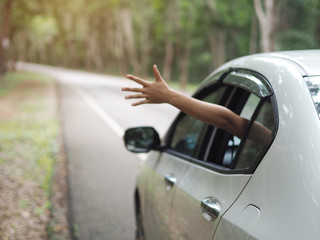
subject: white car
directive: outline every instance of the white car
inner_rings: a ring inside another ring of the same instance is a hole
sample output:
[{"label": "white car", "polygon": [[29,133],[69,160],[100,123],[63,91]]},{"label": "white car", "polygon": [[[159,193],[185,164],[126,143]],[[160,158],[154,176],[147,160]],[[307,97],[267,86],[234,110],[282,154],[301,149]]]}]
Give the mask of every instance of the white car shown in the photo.
[{"label": "white car", "polygon": [[[236,59],[227,63],[212,73],[201,84],[193,97],[225,106],[241,116],[251,121],[244,137],[240,139],[227,132],[199,121],[181,112],[173,122],[162,142],[156,131],[150,127],[140,127],[128,129],[124,135],[126,147],[133,152],[150,152],[137,179],[135,199],[137,226],[136,239],[159,240],[211,240],[246,239],[285,240],[320,239],[320,50],[306,50],[258,54]],[[264,127],[262,134],[257,126]]]}]

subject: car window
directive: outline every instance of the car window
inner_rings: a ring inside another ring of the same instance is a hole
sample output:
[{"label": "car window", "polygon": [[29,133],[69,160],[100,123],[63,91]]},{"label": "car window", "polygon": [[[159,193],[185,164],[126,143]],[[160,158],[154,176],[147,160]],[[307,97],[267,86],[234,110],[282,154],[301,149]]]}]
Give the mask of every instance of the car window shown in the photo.
[{"label": "car window", "polygon": [[[267,82],[268,90],[268,94],[262,94],[257,89],[257,87],[250,93],[250,84],[244,81],[244,75],[241,75],[241,81],[242,85],[237,86],[236,73],[232,75],[232,86],[234,86],[233,94],[229,95],[229,100],[223,105],[242,117],[251,121],[244,136],[240,139],[230,133],[220,129],[213,130],[211,144],[207,149],[206,157],[204,159],[205,162],[213,164],[214,168],[221,172],[231,171],[235,173],[243,172],[244,173],[251,173],[255,168],[264,155],[271,143],[275,134],[277,123],[277,119],[275,115],[273,105],[271,100],[274,97],[271,89]],[[263,85],[265,80],[256,74],[255,77],[255,82],[259,81]],[[244,82],[247,84],[244,88],[243,84]]]},{"label": "car window", "polygon": [[234,165],[234,169],[246,169],[250,168],[259,155],[263,154],[266,150],[266,148],[270,145],[272,138],[272,134],[276,127],[276,123],[274,114],[271,102],[264,101],[261,107],[258,111],[257,116],[252,122],[251,127],[245,140],[241,154],[239,154],[239,158],[235,161]]},{"label": "car window", "polygon": [[[232,72],[232,82],[224,81],[216,83],[212,87],[205,88],[203,92],[198,92],[197,98],[201,100],[222,105],[228,108],[235,113],[246,119],[250,122],[244,136],[240,139],[226,131],[204,123],[188,115],[181,113],[173,125],[166,141],[169,150],[189,157],[188,159],[221,172],[246,173],[253,171],[265,153],[274,138],[277,122],[272,102],[273,97],[272,90],[266,81],[267,91],[260,93],[256,83],[254,90],[250,91],[250,81],[258,82],[259,86],[263,86],[265,79],[256,74],[254,78],[250,78],[249,72],[247,70],[245,75],[240,75],[241,80],[239,86],[237,86],[237,72]],[[248,82],[243,78],[248,77]]]},{"label": "car window", "polygon": [[[182,114],[180,118],[176,123],[173,132],[170,143],[170,149],[188,156],[198,157],[196,149],[200,150],[202,146],[199,142],[204,142],[204,135],[208,127],[208,125],[186,114]],[[210,93],[203,96],[200,99],[207,102],[215,103],[219,103],[224,95],[227,88],[228,87],[224,86]]]},{"label": "car window", "polygon": [[310,94],[311,95],[314,102],[315,107],[319,116],[320,116],[320,76],[313,76],[311,77],[306,77],[305,80],[309,90]]},{"label": "car window", "polygon": [[181,119],[175,130],[175,134],[173,136],[171,144],[172,149],[180,153],[182,153],[191,156],[195,147],[198,138],[201,130],[204,124],[204,123],[191,117],[187,115]]},{"label": "car window", "polygon": [[[232,161],[235,157],[238,149],[242,140],[237,137],[238,136],[230,135],[230,138],[227,144],[227,147],[223,157],[222,163],[221,165],[225,167],[231,167]],[[245,118],[250,120],[254,112],[260,101],[260,100],[256,95],[252,94],[250,94],[240,114],[241,117]]]}]

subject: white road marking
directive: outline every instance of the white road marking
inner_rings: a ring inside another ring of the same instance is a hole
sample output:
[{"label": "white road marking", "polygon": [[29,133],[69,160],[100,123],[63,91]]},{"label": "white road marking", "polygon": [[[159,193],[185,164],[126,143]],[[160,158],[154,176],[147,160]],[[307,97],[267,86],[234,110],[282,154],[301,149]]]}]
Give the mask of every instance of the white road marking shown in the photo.
[{"label": "white road marking", "polygon": [[[72,86],[70,85],[71,88],[85,101],[104,122],[105,123],[119,136],[117,137],[123,138],[124,132],[125,130],[107,113],[99,104],[84,88]],[[137,156],[141,161],[145,161],[147,156],[147,154],[137,154]]]},{"label": "white road marking", "polygon": [[118,136],[118,137],[122,138],[124,133],[124,129],[105,111],[102,108],[94,98],[86,91],[83,88],[77,87],[72,86],[72,87],[80,96],[96,113],[108,126],[112,128],[112,129]]}]

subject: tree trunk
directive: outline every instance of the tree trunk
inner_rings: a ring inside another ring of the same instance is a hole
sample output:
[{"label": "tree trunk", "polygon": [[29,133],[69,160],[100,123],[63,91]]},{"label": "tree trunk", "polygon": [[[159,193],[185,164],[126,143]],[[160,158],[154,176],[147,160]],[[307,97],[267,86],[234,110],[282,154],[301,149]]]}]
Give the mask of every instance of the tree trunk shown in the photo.
[{"label": "tree trunk", "polygon": [[[66,24],[66,17],[62,11],[60,11],[60,5],[55,5],[53,8],[53,15],[56,21],[58,30],[59,32],[59,39],[58,41],[62,43],[64,49],[68,50],[68,32]],[[56,62],[58,66],[66,66],[68,62],[69,58],[69,56],[68,55],[64,56],[61,56],[57,54],[56,56],[57,56]]]},{"label": "tree trunk", "polygon": [[128,57],[134,71],[134,74],[139,75],[141,74],[141,66],[138,60],[134,42],[134,35],[132,29],[133,29],[132,25],[132,21],[130,13],[130,11],[126,9],[122,9],[120,13],[123,33],[126,44],[127,51],[129,56]]},{"label": "tree trunk", "polygon": [[118,18],[116,24],[115,23],[114,36],[114,47],[113,49],[116,60],[117,59],[119,71],[121,72],[119,73],[123,75],[127,73],[128,73],[127,58],[123,57],[125,56],[125,44],[124,37],[122,33],[121,27],[119,27],[122,19]]},{"label": "tree trunk", "polygon": [[210,32],[210,47],[213,59],[213,64],[215,70],[217,68],[224,64],[226,60],[225,49],[226,34],[225,33],[222,29],[218,29],[218,27],[215,32],[214,30],[211,34]]},{"label": "tree trunk", "polygon": [[252,17],[251,29],[250,40],[249,53],[252,54],[257,53],[258,51],[257,41],[258,39],[258,25],[257,18],[255,14],[253,14]]},{"label": "tree trunk", "polygon": [[140,46],[141,52],[141,57],[140,55],[141,62],[140,71],[147,72],[148,62],[149,64],[150,46],[149,31],[150,27],[148,23],[144,23],[141,27],[142,28],[141,33],[141,37],[140,41],[141,47]]},{"label": "tree trunk", "polygon": [[[172,81],[171,80],[172,74],[172,66],[174,65],[173,60],[174,60],[175,44],[176,42],[174,36],[180,28],[179,23],[179,14],[177,14],[179,11],[179,0],[171,0],[167,3],[169,4],[167,8],[166,7],[166,12],[163,19],[165,28],[164,30],[165,38],[165,50],[163,74],[164,79],[168,82]],[[178,47],[179,49],[179,45],[178,43]],[[180,51],[175,51],[178,52]]]},{"label": "tree trunk", "polygon": [[[213,60],[213,65],[214,69],[215,69],[224,64],[226,60],[226,55],[225,51],[226,47],[225,48],[226,36],[225,31],[220,27],[214,24],[211,29],[214,29],[210,32],[209,37],[210,47]],[[207,0],[207,4],[210,11],[212,15],[217,15],[218,9],[217,11],[216,1],[212,0]]]},{"label": "tree trunk", "polygon": [[[318,20],[317,24],[317,28],[316,26],[314,34],[316,40],[317,46],[319,49],[320,47],[320,23]],[[320,2],[318,6],[319,6],[320,9]]]},{"label": "tree trunk", "polygon": [[182,89],[185,89],[187,85],[188,81],[188,62],[191,48],[190,44],[190,40],[186,40],[189,42],[187,42],[185,47],[184,52],[182,55],[181,62],[181,68],[180,81],[180,85]]},{"label": "tree trunk", "polygon": [[87,44],[88,44],[87,56],[88,60],[88,67],[94,67],[95,70],[102,71],[103,69],[103,61],[100,52],[98,40],[98,32],[94,30],[95,32],[90,34],[90,36],[88,36]]},{"label": "tree trunk", "polygon": [[10,42],[9,39],[10,23],[10,19],[12,7],[13,0],[7,0],[3,5],[2,13],[3,12],[4,13],[2,19],[2,23],[0,33],[0,75],[1,75],[5,74],[7,69],[6,64],[7,66],[7,61],[6,52]]},{"label": "tree trunk", "polygon": [[165,56],[164,63],[163,76],[166,81],[169,82],[171,78],[171,69],[173,58],[173,44],[169,37],[167,37],[165,47]]},{"label": "tree trunk", "polygon": [[[263,52],[267,52],[274,51],[275,49],[275,38],[274,40],[277,21],[277,6],[278,0],[254,0],[254,4],[256,13],[259,21],[260,27],[260,40],[261,48]],[[263,7],[261,1],[263,1],[264,6]]]}]

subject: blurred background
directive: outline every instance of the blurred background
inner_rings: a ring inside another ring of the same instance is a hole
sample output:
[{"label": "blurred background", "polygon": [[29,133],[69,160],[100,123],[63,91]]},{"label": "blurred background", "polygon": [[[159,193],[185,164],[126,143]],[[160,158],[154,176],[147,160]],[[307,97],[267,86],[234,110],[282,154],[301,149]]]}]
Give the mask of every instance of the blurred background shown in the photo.
[{"label": "blurred background", "polygon": [[127,73],[144,74],[150,73],[152,64],[156,63],[162,71],[165,79],[178,82],[183,86],[190,82],[198,82],[211,71],[226,61],[236,57],[254,53],[280,50],[320,48],[320,0],[67,0],[0,0],[0,73],[4,73],[6,60],[32,62],[119,75],[123,75]]},{"label": "blurred background", "polygon": [[125,150],[122,140],[124,130],[129,127],[141,125],[154,126],[162,137],[178,111],[168,105],[146,105],[136,108],[130,106],[120,89],[129,83],[123,78],[128,72],[146,78],[152,78],[152,65],[157,64],[164,78],[172,86],[189,93],[212,71],[227,61],[237,57],[255,53],[283,50],[320,48],[320,0],[0,0],[0,239],[67,240],[133,239],[135,227],[133,203],[133,193],[139,166],[146,158],[132,154]]}]

